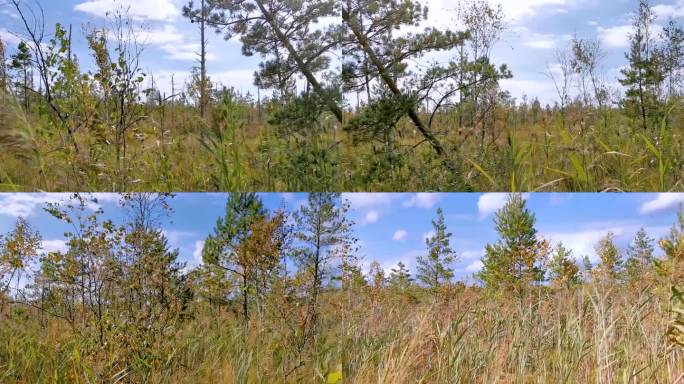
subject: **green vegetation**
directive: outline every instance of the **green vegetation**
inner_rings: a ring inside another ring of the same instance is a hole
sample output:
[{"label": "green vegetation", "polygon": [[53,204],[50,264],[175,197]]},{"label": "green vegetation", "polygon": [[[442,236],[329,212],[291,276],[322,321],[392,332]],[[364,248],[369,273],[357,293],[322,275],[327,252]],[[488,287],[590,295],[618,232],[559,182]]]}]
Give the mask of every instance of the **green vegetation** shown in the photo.
[{"label": "green vegetation", "polygon": [[[542,240],[534,242],[534,217],[519,195],[512,195],[494,220],[501,238],[487,249],[482,284],[468,285],[454,280],[449,265],[454,256],[440,210],[434,222],[435,234],[427,239],[418,284],[403,263],[386,278],[378,263],[372,263],[367,275],[363,275],[355,246],[354,225],[347,217],[348,204],[332,193],[312,193],[306,203],[293,212],[266,210],[256,194],[229,195],[225,214],[206,241],[202,264],[192,269],[177,263],[177,251],[170,250],[160,226],[168,213],[168,195],[126,194],[120,198],[127,222],[116,224],[102,219],[102,210],[94,211],[88,197],[76,195],[68,202],[47,205],[45,210],[72,227],[65,250],[46,254],[39,250],[41,236],[26,219],[18,219],[15,229],[0,237],[0,381],[26,383],[60,382],[189,383],[217,382],[406,383],[418,382],[537,383],[678,382],[684,369],[684,275],[684,213],[659,245],[663,256],[653,256],[655,242],[641,230],[625,256],[643,263],[637,278],[620,265],[624,256],[607,235],[597,246],[602,261],[594,268],[581,268],[562,244],[551,250]],[[495,273],[506,283],[494,285],[487,278]]]},{"label": "green vegetation", "polygon": [[[513,75],[508,67],[491,63],[491,50],[505,29],[503,12],[485,1],[464,1],[459,14],[463,31],[427,28],[426,9],[416,1],[367,0],[241,1],[204,1],[184,7],[184,15],[199,26],[203,36],[210,29],[219,28],[226,38],[239,38],[245,55],[263,58],[255,77],[258,97],[213,84],[207,74],[206,43],[190,82],[167,94],[141,69],[145,51],[124,12],[113,14],[105,28],[88,27],[84,32],[92,58],[72,54],[72,31],[59,24],[50,32],[36,11],[37,3],[13,0],[8,3],[25,19],[25,41],[15,48],[2,50],[0,85],[0,190],[101,191],[302,191],[494,190],[507,191],[678,191],[684,190],[684,119],[682,77],[683,29],[672,20],[657,37],[652,27],[654,16],[647,1],[642,0],[635,18],[627,64],[619,78],[626,92],[611,88],[600,69],[602,53],[599,42],[575,37],[559,54],[550,76],[558,92],[558,102],[544,106],[537,100],[514,100],[499,84]],[[437,53],[448,58],[447,64],[433,64],[423,58]]]}]

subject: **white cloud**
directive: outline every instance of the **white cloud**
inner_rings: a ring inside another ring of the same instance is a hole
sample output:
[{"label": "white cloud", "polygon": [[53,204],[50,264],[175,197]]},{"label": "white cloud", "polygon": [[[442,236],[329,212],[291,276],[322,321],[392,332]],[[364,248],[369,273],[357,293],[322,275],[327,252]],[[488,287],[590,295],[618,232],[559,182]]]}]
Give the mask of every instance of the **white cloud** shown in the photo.
[{"label": "white cloud", "polygon": [[367,212],[364,219],[365,219],[365,223],[367,223],[369,224],[377,222],[380,216],[378,212],[376,210],[372,210],[368,212]]},{"label": "white cloud", "polygon": [[[167,58],[175,60],[184,61],[191,61],[198,60],[200,56],[199,55],[200,47],[199,43],[187,43],[183,44],[166,44],[160,45],[160,49],[167,53]],[[211,52],[207,52],[206,57],[207,61],[213,61],[217,59],[217,55]],[[252,73],[250,70],[250,75]]]},{"label": "white cloud", "polygon": [[[73,194],[69,193],[0,193],[0,215],[19,217],[28,217],[33,215],[40,209],[44,208],[47,203],[62,203],[70,200]],[[94,194],[88,194],[84,195],[87,208],[93,210],[99,209],[104,202],[119,202],[119,195],[111,193],[96,193]],[[90,201],[94,197],[98,202]]]},{"label": "white cloud", "polygon": [[66,240],[56,239],[54,240],[43,240],[41,243],[41,250],[46,253],[55,252],[67,252],[68,248]]},{"label": "white cloud", "polygon": [[550,101],[557,98],[557,92],[554,83],[550,80],[542,80],[520,79],[512,78],[514,79],[504,79],[500,82],[502,87],[511,93],[514,97],[520,97],[524,94],[528,96],[531,99],[535,97],[543,101]]},{"label": "white cloud", "polygon": [[203,263],[202,254],[204,246],[205,241],[201,240],[197,240],[196,242],[195,240],[195,246],[193,252],[193,258],[197,264],[201,264]]},{"label": "white cloud", "polygon": [[[209,72],[209,76],[212,82],[216,84],[221,84],[233,87],[238,91],[245,92],[253,89],[254,70],[231,70],[222,72]],[[158,70],[151,73],[154,77],[158,89],[163,93],[170,95],[172,90],[172,78],[175,85],[175,90],[181,89],[183,85],[189,83],[191,76],[190,72],[184,71]]]},{"label": "white cloud", "polygon": [[390,193],[343,193],[341,197],[344,200],[349,200],[353,208],[359,209],[380,206],[389,204],[399,195]]},{"label": "white cloud", "polygon": [[427,231],[429,232],[424,233],[422,238],[424,242],[431,238],[433,238],[436,234],[434,230]]},{"label": "white cloud", "polygon": [[[607,48],[623,48],[628,47],[630,43],[629,39],[633,32],[633,26],[628,24],[605,28],[600,26],[595,27],[599,38]],[[651,27],[651,32],[653,37],[658,39],[658,36],[662,30],[662,26],[654,23]]]},{"label": "white cloud", "polygon": [[[485,193],[479,197],[477,205],[481,220],[492,214],[496,212],[504,206],[508,200],[508,193]],[[526,200],[530,197],[530,193],[525,193],[521,195],[523,199]]]},{"label": "white cloud", "polygon": [[142,43],[159,45],[157,44],[176,44],[184,41],[184,35],[179,32],[173,24],[166,24],[160,29],[141,30],[136,33],[136,39]]},{"label": "white cloud", "polygon": [[3,28],[0,28],[0,39],[2,39],[4,43],[17,44],[22,40],[14,34]]},{"label": "white cloud", "polygon": [[412,207],[423,208],[428,209],[433,207],[440,199],[440,195],[435,193],[415,193],[409,200],[404,201],[403,206],[406,207]]},{"label": "white cloud", "polygon": [[618,26],[606,28],[598,26],[597,30],[599,38],[607,48],[621,48],[629,46],[629,36],[632,32],[632,25],[622,25]]},{"label": "white cloud", "polygon": [[[531,17],[538,15],[540,11],[547,10],[553,13],[563,13],[568,10],[562,7],[570,6],[579,0],[497,0],[490,2],[493,4],[501,4],[508,23],[513,24],[519,24]],[[429,17],[433,25],[446,26],[453,26],[454,22],[455,9],[457,6],[455,1],[451,0],[428,0],[422,2],[429,6],[430,12]]]},{"label": "white cloud", "polygon": [[675,208],[684,203],[684,193],[659,193],[654,199],[646,202],[642,204],[639,210],[641,214],[647,214]]},{"label": "white cloud", "polygon": [[162,231],[163,235],[167,238],[171,246],[177,247],[184,238],[196,236],[195,232],[185,231],[178,231],[174,230],[168,231]]},{"label": "white cloud", "polygon": [[479,214],[481,219],[482,219],[493,213],[494,213],[504,206],[508,198],[508,194],[504,193],[485,193],[479,197],[477,205]]},{"label": "white cloud", "polygon": [[549,50],[559,45],[560,42],[571,40],[572,36],[568,35],[561,35],[537,33],[532,31],[528,28],[523,26],[520,26],[513,28],[513,32],[519,33],[523,41],[523,45],[534,49]]},{"label": "white cloud", "polygon": [[470,250],[464,251],[460,253],[460,257],[465,260],[478,259],[478,260],[484,256],[484,251],[485,250],[482,249],[478,250]]},{"label": "white cloud", "polygon": [[43,207],[46,203],[57,203],[70,199],[68,198],[72,195],[63,193],[56,194],[38,193],[40,194],[28,193],[11,193],[7,194],[0,194],[0,215],[4,215],[18,217],[28,217],[34,214],[38,209]]},{"label": "white cloud", "polygon": [[[566,248],[572,250],[573,256],[577,261],[581,260],[584,256],[588,256],[593,263],[599,260],[595,252],[595,246],[608,232],[612,232],[615,236],[616,243],[625,245],[632,239],[634,235],[642,226],[638,224],[629,222],[596,222],[575,231],[562,231],[540,232],[541,237],[548,240],[554,245],[561,241]],[[669,229],[667,226],[657,226],[653,227],[645,227],[646,232],[652,237],[658,238],[666,234]]]},{"label": "white cloud", "polygon": [[684,17],[684,0],[680,0],[675,4],[659,4],[652,7],[652,9],[656,16],[662,19],[675,18],[679,18]]},{"label": "white cloud", "polygon": [[539,36],[535,39],[528,40],[522,43],[523,45],[531,48],[543,50],[548,50],[554,48],[556,45],[556,39],[551,35],[545,35],[543,36]]},{"label": "white cloud", "polygon": [[408,234],[408,233],[406,230],[400,229],[396,231],[395,231],[392,238],[395,241],[400,241],[400,242],[405,240]]},{"label": "white cloud", "polygon": [[481,260],[476,260],[471,263],[465,268],[466,271],[471,273],[478,272],[481,270],[482,270],[483,266],[484,266]]},{"label": "white cloud", "polygon": [[[402,262],[407,270],[413,274],[415,273],[414,268],[417,257],[424,255],[424,250],[409,250],[399,256],[381,260],[377,260],[384,271],[386,276],[390,274],[392,269],[398,269],[398,262]],[[363,260],[360,264],[362,272],[365,274],[369,273],[370,265],[374,260]]]},{"label": "white cloud", "polygon": [[19,15],[13,10],[8,8],[3,8],[5,9],[0,9],[0,14],[1,14],[5,15],[14,19],[19,19]]},{"label": "white cloud", "polygon": [[108,13],[118,10],[129,10],[130,16],[138,20],[144,20],[167,21],[172,20],[180,15],[180,9],[176,6],[172,0],[90,0],[77,4],[73,10],[84,12],[99,17],[106,17]]}]

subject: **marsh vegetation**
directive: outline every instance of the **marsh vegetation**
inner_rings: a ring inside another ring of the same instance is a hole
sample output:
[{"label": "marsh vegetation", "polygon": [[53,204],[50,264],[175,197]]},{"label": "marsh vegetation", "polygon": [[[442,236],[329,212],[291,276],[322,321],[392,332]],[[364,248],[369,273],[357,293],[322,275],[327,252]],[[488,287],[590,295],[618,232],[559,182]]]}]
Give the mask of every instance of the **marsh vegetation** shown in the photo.
[{"label": "marsh vegetation", "polygon": [[242,44],[242,53],[263,59],[254,76],[255,94],[239,94],[228,85],[214,84],[207,72],[206,41],[203,37],[197,65],[188,84],[172,84],[168,93],[143,68],[146,44],[125,10],[112,14],[104,27],[88,26],[83,33],[91,52],[79,58],[71,50],[76,33],[64,25],[46,26],[38,2],[13,0],[7,4],[24,22],[17,47],[5,47],[0,74],[0,186],[3,190],[134,191],[211,191],[215,190],[292,191],[502,190],[508,191],[671,191],[684,189],[682,78],[684,32],[674,20],[666,23],[659,34],[652,26],[656,19],[647,0],[642,0],[634,17],[626,65],[614,83],[603,71],[601,42],[576,36],[557,52],[548,72],[558,93],[555,102],[513,98],[500,84],[514,75],[505,64],[492,63],[492,51],[507,25],[501,8],[484,1],[463,1],[453,15],[461,29],[452,31],[428,26],[428,9],[416,1],[371,0],[239,1],[206,1],[187,4],[183,14],[199,28],[202,36],[215,31]]},{"label": "marsh vegetation", "polygon": [[178,383],[213,382],[409,383],[413,382],[522,383],[550,382],[577,383],[652,382],[677,383],[684,371],[684,267],[684,216],[681,212],[669,235],[657,242],[641,229],[628,249],[618,249],[610,232],[595,246],[599,262],[593,265],[560,244],[551,244],[536,233],[534,216],[520,195],[511,195],[493,220],[499,239],[487,246],[475,284],[455,280],[451,263],[460,256],[452,250],[450,229],[445,224],[443,211],[439,209],[414,273],[401,263],[387,273],[374,261],[365,271],[360,265],[354,226],[347,213],[349,204],[333,193],[312,193],[301,207],[290,211],[267,211],[257,195],[235,193],[228,198],[225,213],[206,240],[200,265],[191,269],[178,261],[178,251],[170,248],[159,223],[167,218],[170,196],[147,194],[121,196],[126,220],[118,224],[105,220],[86,195],[75,196],[69,201],[44,207],[52,215],[75,229],[67,234],[65,250],[47,253],[40,250],[41,237],[29,221],[19,218],[14,229],[0,237],[0,381],[25,383],[66,382]]}]

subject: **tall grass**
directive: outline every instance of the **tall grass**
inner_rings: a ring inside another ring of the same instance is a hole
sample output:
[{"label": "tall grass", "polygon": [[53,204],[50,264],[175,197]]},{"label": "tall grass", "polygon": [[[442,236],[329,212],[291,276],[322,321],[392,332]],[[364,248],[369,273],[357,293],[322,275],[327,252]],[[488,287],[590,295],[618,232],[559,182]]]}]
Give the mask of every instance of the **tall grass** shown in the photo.
[{"label": "tall grass", "polygon": [[[90,149],[79,154],[69,153],[42,121],[20,111],[4,119],[21,128],[26,138],[21,151],[0,151],[0,190],[109,191],[114,189],[132,191],[203,191],[226,190],[263,191],[395,191],[418,190],[451,191],[461,190],[500,191],[684,191],[684,112],[678,104],[672,104],[662,121],[652,132],[637,128],[617,109],[607,111],[611,126],[600,128],[588,118],[574,124],[569,112],[563,124],[554,110],[544,111],[538,120],[521,122],[512,117],[487,128],[491,134],[483,151],[476,129],[453,126],[455,111],[447,112],[435,122],[434,132],[439,132],[458,174],[454,176],[425,143],[421,144],[409,121],[401,121],[397,129],[397,140],[392,148],[385,148],[372,141],[359,140],[338,127],[330,127],[304,136],[284,133],[258,116],[251,106],[230,100],[214,107],[214,116],[203,122],[191,107],[176,105],[165,111],[164,134],[160,135],[161,124],[152,118],[141,121],[130,138],[126,161],[127,185],[117,185],[115,151],[105,142],[97,141],[87,126],[75,132],[79,146]],[[516,116],[516,110],[501,105],[498,112]],[[4,149],[10,140],[0,138]],[[154,107],[150,107],[150,116],[155,116]]]},{"label": "tall grass", "polygon": [[151,348],[154,359],[120,368],[121,351],[90,346],[78,333],[54,318],[42,327],[37,312],[18,307],[2,316],[0,330],[0,382],[15,383],[72,382],[103,382],[196,383],[215,382],[238,383],[306,382],[315,383],[334,382],[371,383],[672,383],[684,372],[684,350],[673,346],[667,339],[669,294],[655,285],[626,286],[588,283],[573,290],[542,288],[522,301],[489,296],[475,287],[456,290],[438,300],[418,288],[401,294],[388,289],[366,288],[352,293],[332,291],[326,292],[318,338],[305,351],[297,351],[290,339],[288,321],[274,318],[254,320],[246,329],[229,308],[217,309],[195,302],[194,314]]}]

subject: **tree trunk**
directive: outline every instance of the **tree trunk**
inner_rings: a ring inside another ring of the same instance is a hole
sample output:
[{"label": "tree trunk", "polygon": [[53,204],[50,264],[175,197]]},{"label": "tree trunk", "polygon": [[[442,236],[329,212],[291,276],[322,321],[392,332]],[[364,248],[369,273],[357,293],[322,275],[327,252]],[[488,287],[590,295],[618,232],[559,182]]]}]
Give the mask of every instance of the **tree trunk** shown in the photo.
[{"label": "tree trunk", "polygon": [[[274,17],[264,5],[262,0],[254,0],[266,20],[269,24],[277,37],[295,61],[299,69],[317,94],[323,95],[323,88],[314,75],[308,66],[301,57],[297,51],[292,45],[288,37],[283,33]],[[335,101],[328,97],[325,98],[325,99],[329,109],[340,123],[343,123],[343,113],[341,108]]]},{"label": "tree trunk", "polygon": [[[360,29],[356,21],[351,19],[348,13],[342,17],[346,23],[350,28],[360,46],[377,70],[382,80],[388,87],[395,96],[403,96],[403,95],[392,75],[387,72],[385,67],[372,49],[367,38]],[[449,170],[455,174],[457,173],[456,169],[448,158],[445,150],[440,142],[428,129],[417,113],[415,107],[410,107],[407,111],[408,116],[423,136],[430,144],[434,150],[442,159],[445,165]]]}]

